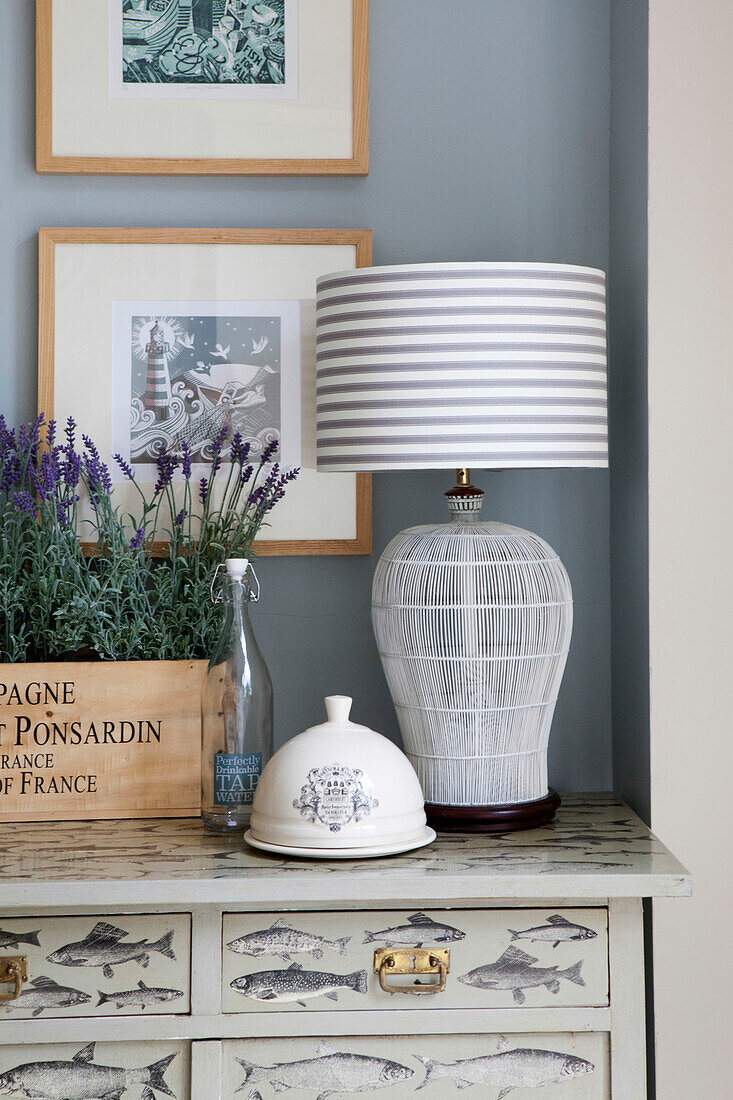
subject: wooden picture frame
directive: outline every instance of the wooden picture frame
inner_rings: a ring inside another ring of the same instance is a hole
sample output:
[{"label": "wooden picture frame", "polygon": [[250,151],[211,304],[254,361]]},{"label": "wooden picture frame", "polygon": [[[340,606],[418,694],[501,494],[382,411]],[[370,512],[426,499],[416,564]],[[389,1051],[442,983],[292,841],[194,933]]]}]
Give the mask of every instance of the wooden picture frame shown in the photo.
[{"label": "wooden picture frame", "polygon": [[94,174],[245,175],[261,176],[366,175],[369,171],[369,0],[338,0],[352,5],[351,129],[352,149],[350,156],[210,156],[90,155],[58,154],[54,152],[54,103],[53,0],[36,0],[36,168],[39,173],[90,173]]},{"label": "wooden picture frame", "polygon": [[[48,417],[68,415],[69,408],[59,409],[56,372],[57,322],[57,271],[58,249],[66,245],[163,245],[220,246],[241,245],[264,246],[333,246],[343,258],[345,248],[356,267],[371,265],[372,231],[340,229],[328,230],[311,229],[91,228],[47,227],[39,230],[39,309],[38,410]],[[346,493],[354,508],[353,534],[348,537],[281,537],[259,540],[256,546],[257,554],[265,556],[363,555],[372,553],[372,508],[371,475],[367,473],[348,475],[316,474],[314,469],[308,469],[308,477],[329,477],[354,478],[353,489]],[[290,497],[299,486],[297,481],[288,493]],[[316,274],[312,281],[314,299]],[[315,386],[313,382],[313,398],[315,402]]]}]

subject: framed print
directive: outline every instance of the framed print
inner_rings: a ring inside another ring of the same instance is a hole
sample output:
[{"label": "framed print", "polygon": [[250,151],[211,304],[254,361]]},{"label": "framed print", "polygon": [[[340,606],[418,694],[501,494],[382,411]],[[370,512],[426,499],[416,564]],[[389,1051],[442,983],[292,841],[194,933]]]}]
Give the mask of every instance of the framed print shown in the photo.
[{"label": "framed print", "polygon": [[194,464],[210,462],[213,442],[224,425],[249,443],[253,458],[276,443],[274,458],[286,467],[300,467],[301,474],[274,511],[256,546],[260,554],[363,554],[371,551],[371,475],[316,472],[315,453],[315,286],[319,275],[371,263],[371,232],[343,230],[140,229],[44,228],[39,236],[39,411],[63,423],[70,414],[95,441],[115,480],[115,500],[124,511],[135,503],[134,488],[111,458],[118,453],[144,489],[152,490],[158,475],[155,458],[164,452],[181,453],[185,441]]},{"label": "framed print", "polygon": [[367,174],[369,157],[369,0],[36,0],[37,130],[37,168],[38,172],[269,175]]}]

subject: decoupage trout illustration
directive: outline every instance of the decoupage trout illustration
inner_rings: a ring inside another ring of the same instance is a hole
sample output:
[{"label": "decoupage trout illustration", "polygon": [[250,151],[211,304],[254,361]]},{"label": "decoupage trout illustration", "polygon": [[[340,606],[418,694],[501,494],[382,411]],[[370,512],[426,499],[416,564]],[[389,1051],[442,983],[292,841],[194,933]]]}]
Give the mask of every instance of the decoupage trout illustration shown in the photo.
[{"label": "decoupage trout illustration", "polygon": [[83,940],[67,944],[48,956],[46,960],[57,965],[70,966],[101,967],[105,978],[113,977],[113,966],[118,966],[129,961],[137,961],[143,968],[148,966],[150,953],[156,952],[174,961],[176,957],[172,949],[173,930],[167,932],[157,941],[152,943],[146,940],[122,942],[129,933],[105,922],[98,922],[87,936]]},{"label": "decoupage trout illustration", "polygon": [[32,988],[25,987],[15,1000],[4,1005],[7,1013],[16,1010],[26,1011],[31,1010],[34,1017],[38,1016],[46,1009],[71,1007],[89,1002],[92,996],[82,991],[60,985],[46,976],[40,976],[29,983]]},{"label": "decoupage trout illustration", "polygon": [[313,933],[305,932],[290,927],[285,919],[278,919],[268,928],[248,933],[228,943],[227,948],[234,952],[255,957],[266,955],[279,957],[289,962],[291,954],[306,953],[319,960],[327,949],[338,952],[341,956],[345,955],[347,946],[351,937],[333,940],[328,939]]},{"label": "decoupage trout illustration", "polygon": [[552,942],[555,949],[560,942],[571,941],[579,941],[596,938],[597,934],[594,930],[571,922],[559,915],[553,915],[547,918],[547,924],[521,931],[509,930],[513,940],[524,939],[535,942],[546,941]]},{"label": "decoupage trout illustration", "polygon": [[533,965],[539,961],[516,947],[509,947],[496,962],[480,966],[457,979],[464,984],[487,990],[512,990],[515,1003],[523,1004],[525,1000],[523,989],[545,986],[553,995],[560,991],[560,978],[581,986],[586,985],[581,975],[582,959],[565,970],[559,970],[557,966],[545,968]]},{"label": "decoupage trout illustration", "polygon": [[338,990],[347,988],[363,994],[367,993],[367,972],[363,970],[344,975],[317,971],[304,970],[300,964],[294,963],[286,969],[256,972],[234,979],[229,985],[244,996],[263,1001],[296,1002],[305,1008],[305,998],[324,996],[334,1001],[338,999]]},{"label": "decoupage trout illustration", "polygon": [[318,1100],[323,1100],[335,1093],[353,1094],[385,1088],[413,1077],[415,1071],[399,1063],[378,1057],[334,1051],[326,1053],[330,1048],[325,1043],[317,1049],[324,1052],[318,1057],[264,1067],[241,1059],[237,1059],[245,1073],[245,1080],[238,1091],[260,1082],[269,1082],[277,1094],[293,1089],[319,1089]]},{"label": "decoupage trout illustration", "polygon": [[558,1052],[527,1048],[514,1048],[506,1039],[499,1042],[499,1053],[446,1064],[428,1058],[417,1056],[426,1068],[426,1076],[419,1089],[440,1079],[452,1080],[459,1089],[480,1085],[501,1088],[497,1100],[503,1100],[513,1089],[539,1087],[558,1083],[591,1073],[595,1068],[593,1063],[578,1057]]},{"label": "decoupage trout illustration", "polygon": [[77,1052],[71,1061],[53,1061],[24,1063],[0,1075],[0,1094],[24,1097],[33,1100],[120,1100],[129,1087],[144,1085],[140,1100],[155,1100],[155,1091],[174,1097],[164,1080],[164,1072],[177,1054],[170,1055],[146,1067],[129,1069],[93,1064],[94,1042]]}]

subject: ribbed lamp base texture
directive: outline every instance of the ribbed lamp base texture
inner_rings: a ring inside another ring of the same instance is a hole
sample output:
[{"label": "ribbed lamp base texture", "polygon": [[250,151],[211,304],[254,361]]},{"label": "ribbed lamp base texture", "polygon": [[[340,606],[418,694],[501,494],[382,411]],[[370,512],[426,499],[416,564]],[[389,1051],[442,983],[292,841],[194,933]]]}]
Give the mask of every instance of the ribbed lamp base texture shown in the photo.
[{"label": "ribbed lamp base texture", "polygon": [[420,779],[427,805],[453,822],[446,827],[480,830],[492,831],[491,815],[508,829],[543,823],[527,815],[506,813],[515,804],[536,803],[546,808],[545,821],[552,818],[556,803],[548,799],[547,748],[553,714],[567,656],[572,628],[572,594],[568,575],[558,556],[544,540],[526,530],[496,522],[483,522],[459,512],[449,524],[417,526],[401,532],[389,543],[377,566],[373,584],[372,617],[378,649],[402,733],[405,749]]}]

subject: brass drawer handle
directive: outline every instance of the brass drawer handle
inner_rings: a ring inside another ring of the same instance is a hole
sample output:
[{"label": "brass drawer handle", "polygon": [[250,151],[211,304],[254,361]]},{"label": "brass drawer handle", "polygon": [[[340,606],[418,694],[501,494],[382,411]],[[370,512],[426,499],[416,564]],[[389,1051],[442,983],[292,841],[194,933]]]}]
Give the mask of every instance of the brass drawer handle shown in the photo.
[{"label": "brass drawer handle", "polygon": [[[405,950],[379,949],[374,951],[374,970],[378,975],[381,989],[386,992],[422,995],[439,993],[446,988],[447,976],[450,969],[450,949],[409,949]],[[414,985],[389,985],[387,981],[388,976],[416,976],[424,974],[438,974],[438,982],[422,984],[417,977]]]},{"label": "brass drawer handle", "polygon": [[14,992],[0,994],[0,1002],[14,1001],[21,993],[23,982],[28,980],[28,956],[23,956],[0,958],[0,983],[14,982]]}]

